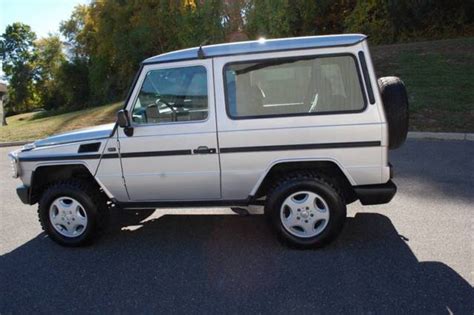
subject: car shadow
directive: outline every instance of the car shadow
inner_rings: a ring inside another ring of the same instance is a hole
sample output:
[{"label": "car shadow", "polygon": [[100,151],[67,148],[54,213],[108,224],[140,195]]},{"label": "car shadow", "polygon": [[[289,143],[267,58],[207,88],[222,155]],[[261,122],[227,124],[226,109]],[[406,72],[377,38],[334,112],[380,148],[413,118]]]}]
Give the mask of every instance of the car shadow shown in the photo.
[{"label": "car shadow", "polygon": [[274,237],[262,216],[243,217],[219,215],[166,216],[140,223],[141,217],[128,217],[125,227],[116,219],[100,241],[89,247],[74,249],[59,247],[42,234],[0,258],[1,292],[0,313],[40,312],[123,313],[141,312],[202,313],[411,313],[441,313],[470,314],[474,313],[474,292],[472,286],[452,269],[440,262],[419,262],[407,244],[408,240],[398,234],[388,217],[373,213],[362,213],[348,219],[342,234],[336,242],[320,250],[295,250],[284,247]]}]

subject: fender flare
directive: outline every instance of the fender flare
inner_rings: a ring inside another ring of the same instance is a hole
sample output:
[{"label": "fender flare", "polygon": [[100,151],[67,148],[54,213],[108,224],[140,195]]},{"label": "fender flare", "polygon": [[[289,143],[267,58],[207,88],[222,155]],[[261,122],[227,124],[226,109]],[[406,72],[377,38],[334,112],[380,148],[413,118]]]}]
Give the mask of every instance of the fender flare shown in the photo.
[{"label": "fender flare", "polygon": [[280,164],[287,163],[291,163],[314,162],[328,162],[333,164],[338,167],[352,186],[356,184],[355,182],[348,172],[337,160],[330,158],[302,158],[298,159],[292,158],[287,159],[281,159],[275,160],[270,163],[266,169],[259,178],[254,186],[251,191],[250,194],[251,197],[255,196],[257,192],[264,180],[270,172],[272,168]]}]

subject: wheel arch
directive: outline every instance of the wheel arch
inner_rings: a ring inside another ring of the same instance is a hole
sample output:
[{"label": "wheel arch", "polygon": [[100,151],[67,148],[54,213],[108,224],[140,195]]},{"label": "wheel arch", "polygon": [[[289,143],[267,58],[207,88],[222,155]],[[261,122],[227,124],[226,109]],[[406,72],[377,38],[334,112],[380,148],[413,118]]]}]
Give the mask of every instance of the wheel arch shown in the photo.
[{"label": "wheel arch", "polygon": [[263,197],[271,186],[273,182],[289,172],[302,171],[309,170],[317,172],[322,175],[331,178],[341,189],[348,204],[356,200],[358,200],[352,187],[355,183],[351,176],[348,173],[337,161],[330,159],[299,159],[297,160],[279,160],[272,163],[260,177],[256,184],[251,191],[251,198],[256,199]]},{"label": "wheel arch", "polygon": [[92,184],[97,186],[98,190],[103,187],[96,179],[93,174],[85,163],[78,162],[76,163],[54,164],[40,164],[32,171],[30,183],[29,200],[29,204],[35,204],[39,199],[44,190],[51,184],[58,181],[70,178],[78,178],[86,180]]}]

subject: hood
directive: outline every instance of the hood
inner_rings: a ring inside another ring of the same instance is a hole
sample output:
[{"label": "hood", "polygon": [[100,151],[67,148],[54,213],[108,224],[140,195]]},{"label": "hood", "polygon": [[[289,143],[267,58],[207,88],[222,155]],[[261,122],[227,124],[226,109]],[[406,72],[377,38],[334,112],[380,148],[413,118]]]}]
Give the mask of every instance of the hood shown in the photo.
[{"label": "hood", "polygon": [[116,123],[111,123],[88,128],[81,129],[56,135],[43,139],[34,142],[34,146],[37,147],[47,146],[75,142],[91,140],[106,138],[110,137],[115,124]]}]

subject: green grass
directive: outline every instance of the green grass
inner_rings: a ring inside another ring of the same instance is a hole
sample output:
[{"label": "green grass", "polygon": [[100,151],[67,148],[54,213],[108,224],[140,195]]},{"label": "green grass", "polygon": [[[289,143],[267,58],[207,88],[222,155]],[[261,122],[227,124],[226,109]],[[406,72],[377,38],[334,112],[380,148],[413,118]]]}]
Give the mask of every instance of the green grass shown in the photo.
[{"label": "green grass", "polygon": [[420,131],[474,132],[474,37],[426,42],[381,46],[372,48],[373,59],[378,76],[395,75],[400,77],[405,83],[408,91],[410,104],[410,129]]},{"label": "green grass", "polygon": [[54,134],[85,127],[107,123],[115,121],[115,114],[122,105],[122,103],[116,103],[103,106],[48,117],[44,117],[44,112],[35,112],[16,115],[7,118],[7,126],[0,127],[0,142],[18,141],[25,140],[36,140]]},{"label": "green grass", "polygon": [[[474,132],[474,38],[455,39],[379,46],[370,48],[378,77],[393,75],[401,77],[407,86],[410,104],[410,130],[422,131]],[[38,139],[57,133],[80,128],[114,121],[116,112],[121,105],[117,103],[79,111],[61,114],[54,112],[42,112],[21,114],[7,118],[8,126],[0,128],[0,142]]]}]

